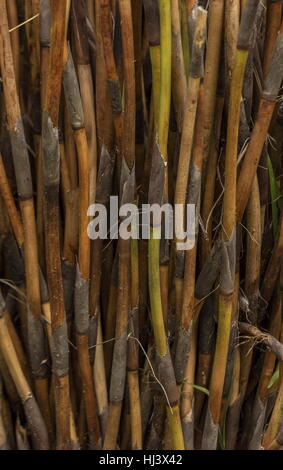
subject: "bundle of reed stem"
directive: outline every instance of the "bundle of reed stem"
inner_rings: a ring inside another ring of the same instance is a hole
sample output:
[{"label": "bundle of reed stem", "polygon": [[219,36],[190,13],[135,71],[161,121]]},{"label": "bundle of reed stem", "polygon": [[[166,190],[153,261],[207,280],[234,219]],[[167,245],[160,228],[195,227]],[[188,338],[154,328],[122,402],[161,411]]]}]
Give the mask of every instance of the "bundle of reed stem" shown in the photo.
[{"label": "bundle of reed stem", "polygon": [[283,1],[265,0],[0,0],[0,427],[0,450],[214,450],[283,449],[283,207],[282,203],[283,111]]}]

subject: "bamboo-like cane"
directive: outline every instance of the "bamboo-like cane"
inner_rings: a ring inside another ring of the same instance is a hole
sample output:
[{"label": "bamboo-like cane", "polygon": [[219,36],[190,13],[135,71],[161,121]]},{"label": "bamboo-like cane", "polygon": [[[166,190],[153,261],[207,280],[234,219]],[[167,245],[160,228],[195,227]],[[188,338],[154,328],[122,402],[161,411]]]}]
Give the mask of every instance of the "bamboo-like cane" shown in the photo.
[{"label": "bamboo-like cane", "polygon": [[17,182],[17,189],[19,196],[24,230],[25,248],[24,252],[28,303],[28,327],[29,331],[28,335],[32,370],[35,379],[36,395],[42,407],[48,406],[47,371],[45,363],[46,355],[44,343],[44,332],[41,320],[41,306],[39,273],[36,232],[31,172],[27,147],[21,114],[14,70],[11,45],[8,26],[6,2],[1,2],[1,67],[4,86],[4,92],[10,138],[12,147],[13,159]]},{"label": "bamboo-like cane", "polygon": [[15,204],[11,189],[7,178],[6,173],[4,166],[2,155],[0,155],[0,189],[2,198],[6,206],[8,215],[17,241],[20,247],[22,247],[24,243],[24,232],[21,219]]},{"label": "bamboo-like cane", "polygon": [[[6,208],[13,231],[21,253],[24,253],[24,231],[21,219],[14,201],[5,170],[2,157],[0,154],[0,193],[5,203]],[[50,320],[50,307],[49,296],[47,290],[46,282],[40,270],[40,278],[41,300],[42,313],[46,321]],[[52,429],[50,409],[48,400],[41,402],[43,415],[50,434],[51,436]],[[47,322],[47,334],[49,335],[50,328]]]},{"label": "bamboo-like cane", "polygon": [[221,44],[223,25],[225,1],[221,0],[214,0],[210,6],[208,17],[208,28],[207,49],[205,63],[204,87],[205,97],[204,145],[204,162],[206,163],[209,153],[210,141],[213,125],[213,117],[215,106],[218,77],[221,52]]},{"label": "bamboo-like cane", "polygon": [[105,330],[105,344],[104,349],[105,353],[105,357],[106,377],[108,382],[110,381],[111,369],[113,352],[115,335],[115,324],[117,308],[118,288],[118,267],[117,258],[115,258],[113,263],[111,275],[108,304],[107,309],[107,316]]},{"label": "bamboo-like cane", "polygon": [[[181,362],[186,360],[186,369],[189,374],[189,384],[194,383],[196,363],[197,349],[198,315],[194,316],[195,281],[198,239],[198,234],[199,214],[201,202],[201,184],[203,164],[204,134],[204,90],[202,84],[199,91],[198,110],[198,118],[196,124],[192,163],[190,172],[189,185],[188,203],[195,205],[195,227],[193,228],[194,246],[186,251],[184,285],[184,293],[182,307],[181,324],[178,337],[175,360],[176,374],[177,382],[181,384],[182,370],[184,367]],[[185,391],[182,395],[182,411],[181,416],[186,448],[190,449],[194,449],[194,433],[192,432],[194,428],[194,390],[188,383],[183,386]],[[187,332],[188,338],[184,342],[184,332]],[[191,343],[193,348],[191,351]]]},{"label": "bamboo-like cane", "polygon": [[[160,147],[161,155],[164,162],[165,172],[164,174],[165,178],[163,188],[163,203],[167,204],[169,195],[168,194],[169,185],[168,174],[168,150],[169,124],[171,108],[170,92],[172,85],[172,9],[170,5],[162,0],[159,0],[160,24],[160,79],[159,102],[159,110],[156,129],[157,135],[157,141]],[[170,261],[168,241],[163,238],[163,230],[164,220],[161,221],[161,238],[159,250],[160,266],[160,283],[162,307],[164,319],[167,323],[168,311],[169,271],[169,259]]]},{"label": "bamboo-like cane", "polygon": [[147,31],[150,53],[152,69],[153,81],[154,112],[154,117],[156,125],[157,125],[159,115],[160,99],[160,55],[160,14],[158,4],[158,0],[143,0],[144,9],[145,13],[145,22]]},{"label": "bamboo-like cane", "polygon": [[6,430],[6,425],[4,415],[4,405],[5,403],[3,393],[3,382],[1,376],[0,379],[0,450],[11,450],[11,444],[8,433]]},{"label": "bamboo-like cane", "polygon": [[[257,322],[257,317],[259,294],[260,270],[261,236],[261,230],[260,203],[259,190],[257,178],[255,179],[247,210],[247,229],[248,233],[247,240],[246,272],[245,277],[245,292],[248,302],[248,311],[247,313],[249,321],[255,326]],[[227,449],[230,450],[234,449],[236,444],[241,410],[245,395],[248,381],[252,365],[253,354],[249,343],[241,345],[241,362],[240,371],[234,379],[234,387],[237,391],[234,389],[233,397],[231,397],[228,411],[226,431],[227,439]]]},{"label": "bamboo-like cane", "polygon": [[[32,383],[31,376],[26,355],[19,336],[16,329],[12,319],[11,317],[11,313],[7,310],[4,314],[5,319],[9,333],[15,349],[20,365],[26,378],[29,385],[32,386]],[[44,411],[43,413],[43,417],[45,418]],[[8,293],[8,297],[9,299],[9,295]],[[45,423],[48,424],[50,423]]]},{"label": "bamboo-like cane", "polygon": [[119,240],[119,288],[117,301],[120,303],[117,312],[115,335],[115,343],[114,345],[109,398],[110,400],[109,411],[103,449],[115,449],[121,415],[122,403],[124,395],[126,372],[127,340],[128,322],[130,307],[130,291],[129,287],[130,279],[128,268],[130,264],[130,254],[127,245],[128,240]]},{"label": "bamboo-like cane", "polygon": [[249,314],[250,321],[254,324],[257,324],[257,319],[258,297],[259,293],[260,271],[261,234],[260,203],[258,181],[255,179],[248,207],[247,216],[247,229],[251,236],[248,235],[247,240],[246,276],[245,277],[245,293],[249,302],[249,308],[253,314],[252,319]]},{"label": "bamboo-like cane", "polygon": [[147,127],[147,115],[144,116],[143,103],[143,84],[144,80],[143,73],[143,36],[144,32],[143,27],[143,4],[140,0],[135,0],[132,2],[133,22],[135,58],[135,78],[136,100],[136,185],[139,189],[142,182],[143,173],[146,155],[145,150],[146,150],[145,131]]},{"label": "bamboo-like cane", "polygon": [[185,71],[184,58],[182,46],[181,29],[180,17],[179,4],[179,0],[171,0],[172,22],[172,83],[174,103],[175,108],[177,115],[177,123],[180,133],[182,130],[182,126],[183,116],[186,98],[186,76]]},{"label": "bamboo-like cane", "polygon": [[74,45],[75,51],[75,59],[80,87],[85,120],[85,126],[87,137],[89,153],[88,155],[89,165],[89,180],[90,194],[89,198],[92,205],[95,201],[97,166],[97,147],[96,124],[96,118],[94,104],[94,98],[93,81],[91,71],[89,50],[87,34],[86,15],[87,15],[86,0],[80,0],[76,2],[72,2],[72,12],[73,26],[75,41]]},{"label": "bamboo-like cane", "polygon": [[239,29],[240,11],[240,4],[239,0],[234,0],[226,2],[225,9],[225,55],[227,66],[226,72],[227,88],[228,94],[230,90],[231,79],[233,70],[235,63],[236,50],[237,46],[237,41]]},{"label": "bamboo-like cane", "polygon": [[[20,45],[19,30],[17,29],[10,33],[11,35],[11,43],[13,54],[13,59],[15,72],[15,76],[17,87],[18,93],[20,93]],[[9,23],[9,28],[12,29],[18,25],[18,11],[17,4],[16,0],[13,0],[7,3],[7,11]]]},{"label": "bamboo-like cane", "polygon": [[141,408],[139,382],[139,357],[138,353],[139,349],[138,340],[138,331],[139,295],[139,290],[138,253],[138,245],[136,240],[132,240],[131,255],[131,291],[131,307],[132,305],[131,317],[129,323],[130,339],[129,337],[127,356],[127,373],[129,394],[131,421],[131,434],[132,450],[138,450],[142,449],[142,431]]},{"label": "bamboo-like cane", "polygon": [[[96,23],[96,62],[97,66],[96,83],[96,103],[97,125],[97,135],[98,141],[99,161],[96,190],[96,203],[107,206],[112,186],[115,161],[115,155],[112,149],[113,128],[112,113],[109,96],[108,97],[107,77],[101,31],[101,24],[99,12],[100,10],[100,0],[96,0],[95,4],[97,13],[95,17]],[[90,300],[90,314],[93,318],[92,322],[97,323],[97,316],[99,299],[101,288],[102,257],[103,243],[101,239],[93,240],[91,259]]]},{"label": "bamboo-like cane", "polygon": [[277,37],[276,44],[274,48],[272,58],[270,62],[267,75],[265,79],[262,95],[256,120],[250,140],[241,169],[237,184],[237,220],[241,221],[248,200],[256,171],[263,148],[275,106],[278,93],[282,81],[283,71],[282,61],[283,51],[283,25]]},{"label": "bamboo-like cane", "polygon": [[[278,235],[272,254],[269,260],[261,286],[260,290],[261,296],[264,300],[264,301],[268,303],[271,300],[278,277],[280,270],[280,262],[283,244],[283,218],[281,214],[279,226]],[[263,310],[265,310],[267,304],[263,306]]]},{"label": "bamboo-like cane", "polygon": [[[278,341],[274,338],[268,335],[267,343],[271,345],[270,348],[276,354],[280,361],[279,368],[280,374],[279,383],[279,387],[277,395],[276,400],[272,413],[268,426],[263,436],[262,443],[263,448],[268,448],[276,438],[278,434],[281,430],[282,423],[283,409],[283,391],[282,368],[282,353],[283,349],[282,344],[282,333],[283,331],[281,322],[281,330],[280,341]],[[282,304],[281,307],[282,310]]]},{"label": "bamboo-like cane", "polygon": [[[122,24],[123,67],[125,85],[124,135],[128,137],[124,142],[124,157],[126,162],[128,162],[128,172],[135,172],[135,148],[136,128],[134,124],[136,117],[136,106],[135,102],[136,94],[136,88],[134,62],[135,58],[134,47],[134,39],[132,17],[132,9],[130,0],[119,0],[119,7]],[[128,347],[127,372],[131,420],[131,435],[132,449],[136,450],[142,448],[142,435],[138,369],[138,345],[137,341],[138,309],[139,296],[138,287],[139,278],[138,277],[139,262],[138,255],[138,245],[136,240],[131,240],[131,306],[132,310],[129,325],[130,334],[135,338],[129,339]],[[135,219],[132,224],[132,230],[138,232]]]},{"label": "bamboo-like cane", "polygon": [[75,320],[76,326],[79,361],[82,379],[82,390],[85,403],[86,416],[88,427],[89,437],[89,441],[92,448],[97,447],[100,435],[93,381],[88,349],[89,345],[89,289],[90,267],[90,240],[88,236],[88,218],[87,216],[90,203],[89,168],[89,154],[84,120],[84,116],[80,93],[74,65],[70,49],[69,49],[67,63],[64,72],[64,86],[65,94],[78,155],[80,188],[79,205],[79,245],[78,264],[75,295]]},{"label": "bamboo-like cane", "polygon": [[263,64],[263,75],[266,76],[271,58],[272,56],[278,33],[280,29],[282,13],[282,6],[281,2],[277,1],[271,1],[273,0],[267,2],[266,26],[265,37],[265,42]]},{"label": "bamboo-like cane", "polygon": [[248,56],[248,51],[251,34],[251,28],[253,24],[258,2],[249,0],[242,15],[238,39],[235,68],[232,76],[229,105],[225,170],[225,188],[223,206],[223,232],[222,264],[219,301],[217,339],[211,378],[210,383],[210,392],[202,443],[202,449],[215,449],[217,445],[220,420],[221,403],[224,384],[230,334],[232,311],[233,292],[235,276],[236,220],[236,191],[238,134],[239,124],[241,95],[245,68]]},{"label": "bamboo-like cane", "polygon": [[[138,290],[138,275],[139,269],[138,246],[136,240],[131,240],[130,250],[131,270],[131,312],[129,322],[129,330],[132,338],[129,338],[127,356],[127,373],[129,397],[131,425],[131,437],[132,449],[142,449],[142,435],[138,369],[138,353],[139,347],[137,342],[138,308],[139,295]],[[131,177],[132,172],[135,177],[135,136],[136,136],[134,123],[136,114],[135,95],[136,97],[136,83],[134,77],[135,72],[134,67],[134,39],[131,2],[127,0],[119,0],[119,7],[122,24],[123,67],[125,84],[124,135],[128,137],[124,142],[124,158],[127,163],[129,175],[128,180],[130,184],[134,185],[135,183]],[[132,230],[137,231],[136,221],[134,220],[132,224]],[[132,187],[132,196],[134,189]],[[133,200],[127,202],[134,202]]]},{"label": "bamboo-like cane", "polygon": [[32,120],[35,146],[39,151],[40,141],[39,137],[41,129],[40,124],[40,110],[39,106],[40,98],[40,45],[38,41],[39,33],[39,18],[35,15],[39,15],[40,9],[39,0],[33,0],[30,2],[25,2],[25,18],[34,18],[33,21],[29,22],[25,25],[27,44],[29,55],[29,66],[30,78],[28,86],[29,88],[29,98],[27,104],[27,110]]},{"label": "bamboo-like cane", "polygon": [[[203,99],[203,88],[200,93],[200,81],[203,75],[203,51],[206,34],[206,28],[207,12],[200,7],[195,14],[196,16],[195,33],[191,58],[190,74],[188,87],[187,102],[184,120],[179,160],[178,174],[176,183],[175,200],[175,206],[180,203],[182,211],[180,221],[177,219],[179,232],[183,233],[187,189],[190,166],[191,154],[193,146],[193,137],[195,133],[195,153],[191,168],[189,194],[188,200],[189,204],[193,204],[197,207],[200,203],[200,190],[203,158],[202,158],[203,130],[201,120],[202,113],[204,112],[203,103],[200,103],[199,118],[198,125],[195,132],[195,120],[199,93]],[[176,343],[175,366],[176,379],[178,384],[182,383],[189,352],[192,323],[193,309],[195,267],[196,257],[196,245],[190,247],[185,251],[178,249],[178,244],[185,242],[180,237],[176,243],[176,301],[177,315],[180,314],[180,324]],[[198,214],[196,214],[196,228],[198,223]],[[190,244],[189,239],[185,243]],[[183,280],[184,274],[185,270],[185,279]],[[194,230],[196,236],[197,230]]]},{"label": "bamboo-like cane", "polygon": [[[11,225],[17,242],[20,250],[22,253],[24,250],[24,231],[20,217],[14,201],[5,170],[2,157],[0,154],[0,193],[4,201]],[[41,273],[40,272],[41,304],[42,308],[42,312],[45,318],[49,320],[50,306],[48,293],[47,292],[46,283]],[[49,433],[51,434],[51,419],[49,405],[48,401],[41,403],[43,407],[43,415],[47,425]],[[47,325],[47,333],[49,331]],[[19,346],[21,348],[20,343]],[[17,354],[19,350],[18,348]]]},{"label": "bamboo-like cane", "polygon": [[46,91],[46,100],[44,104],[43,119],[43,166],[45,197],[45,227],[47,278],[50,295],[52,339],[52,367],[55,383],[56,426],[57,434],[56,444],[58,449],[66,449],[70,447],[70,409],[69,386],[69,359],[66,318],[64,305],[59,236],[59,188],[60,164],[58,130],[58,119],[62,77],[64,64],[64,54],[66,30],[67,4],[65,0],[61,1],[53,0],[51,4],[52,18],[52,29],[49,68]]},{"label": "bamboo-like cane", "polygon": [[[93,241],[92,254],[92,262],[90,292],[90,304],[91,314],[94,313],[92,320],[95,334],[94,343],[91,347],[97,342],[98,344],[102,342],[102,332],[99,333],[100,326],[100,309],[99,305],[101,288],[101,281],[103,242],[100,238]],[[99,167],[97,179],[96,203],[107,206],[111,190],[115,161],[115,157],[109,149],[106,138],[101,150]],[[100,380],[95,376],[95,383],[98,405],[102,411],[100,418],[103,432],[105,435],[105,430],[108,412],[108,402],[106,407],[105,399],[107,401],[107,393],[101,393],[101,389],[105,388],[106,376]],[[97,346],[91,355],[94,362],[94,368],[100,371],[100,374],[105,372],[105,368],[103,351],[103,347]],[[109,309],[110,313],[106,319],[111,321],[116,320]],[[114,337],[114,333],[107,336],[108,329],[106,327],[106,340]],[[111,287],[110,286],[109,299],[109,305],[112,305]],[[112,343],[107,343],[109,349],[111,349]],[[110,366],[110,360],[105,362]],[[116,297],[113,304],[116,306]],[[106,352],[104,357],[108,358]]]},{"label": "bamboo-like cane", "polygon": [[[274,369],[276,358],[272,352],[268,351],[265,354],[261,373],[253,406],[250,425],[250,429],[248,439],[248,449],[255,450],[260,448],[262,435],[264,426],[268,395],[268,385]],[[272,315],[269,328],[270,334],[278,338],[278,334],[281,324],[280,299],[278,294],[275,295],[271,308],[272,308],[271,315]]]},{"label": "bamboo-like cane", "polygon": [[97,125],[98,155],[101,155],[103,145],[110,151],[113,138],[113,122],[111,118],[112,112],[109,94],[108,95],[107,77],[102,38],[100,15],[99,16],[100,0],[95,0],[96,17],[95,15],[96,23],[96,103]]},{"label": "bamboo-like cane", "polygon": [[[121,200],[123,204],[132,203],[134,199],[135,173],[134,163],[135,143],[135,99],[134,60],[134,49],[131,10],[131,6],[129,0],[120,0],[119,5],[122,24],[123,70],[125,82],[125,114],[122,122],[122,109],[120,105],[120,98],[119,82],[111,43],[110,16],[109,3],[102,0],[101,5],[101,20],[105,59],[111,95],[116,134],[116,138],[120,145],[119,149],[122,157],[121,182]],[[130,271],[131,257],[130,242],[125,235],[125,227],[118,245],[119,259],[119,290],[118,301],[119,307],[117,312],[115,341],[112,366],[110,392],[110,404],[104,444],[104,449],[115,448],[119,425],[126,377],[126,357],[128,324],[130,307]],[[127,139],[123,140],[121,135],[127,130]],[[132,412],[136,411],[132,407]],[[111,57],[106,56],[110,53]]]},{"label": "bamboo-like cane", "polygon": [[[224,93],[222,80],[220,78],[217,94],[215,123],[214,124],[215,129],[212,135],[210,147],[209,157],[206,170],[206,176],[204,182],[205,191],[203,191],[203,196],[201,213],[205,227],[207,238],[200,237],[200,252],[201,254],[200,265],[203,266],[208,258],[211,250],[212,240],[212,213],[214,204],[217,167],[217,162],[220,149],[219,143],[224,103]],[[214,345],[214,320],[211,316],[210,309],[210,305],[214,305],[213,300],[208,299],[208,305],[204,305],[204,319],[200,319],[199,332],[201,339],[198,345],[199,360],[196,383],[204,388],[208,388],[212,358],[212,353]],[[200,300],[210,294],[211,290],[211,284],[206,289],[204,280],[199,291],[199,285],[196,286],[194,308],[196,309],[195,316],[199,312],[201,307]],[[195,414],[195,422],[198,421],[205,398],[204,393],[196,391]]]},{"label": "bamboo-like cane", "polygon": [[209,156],[207,164],[206,173],[204,184],[205,191],[203,193],[202,208],[201,212],[206,232],[206,238],[201,238],[201,266],[203,266],[208,257],[211,250],[212,240],[212,213],[214,205],[217,168],[217,163],[219,155],[220,149],[219,143],[223,113],[224,103],[224,84],[222,79],[220,77],[219,81],[217,93],[215,118],[214,127],[214,132],[212,133]]},{"label": "bamboo-like cane", "polygon": [[0,365],[1,377],[2,377],[6,392],[7,397],[9,401],[15,409],[18,409],[19,407],[20,402],[17,390],[12,377],[5,360],[2,352],[0,350]]},{"label": "bamboo-like cane", "polygon": [[[41,106],[41,111],[43,112],[46,95],[46,90],[49,62],[51,27],[51,13],[49,0],[41,0],[40,3],[40,72],[41,88],[40,92]],[[45,266],[45,256],[43,211],[44,190],[43,175],[43,149],[42,138],[37,163],[37,203],[36,207],[37,225],[38,243],[39,257],[41,266]]]},{"label": "bamboo-like cane", "polygon": [[[201,77],[203,73],[202,59],[205,37],[206,17],[206,13],[201,14],[201,9],[199,15],[196,14],[196,31],[193,45],[192,60],[188,85],[186,106],[184,112],[184,118],[179,158],[175,195],[175,205],[179,205],[184,208],[186,200],[186,196],[190,163],[194,132],[198,96]],[[177,316],[180,316],[181,308],[183,286],[184,266],[184,250],[179,250],[176,246],[176,279],[175,283],[176,293],[176,302]],[[181,209],[181,216],[179,222],[177,218],[179,234],[183,232],[184,209]],[[181,243],[184,241],[180,239],[176,243]]]},{"label": "bamboo-like cane", "polygon": [[[148,194],[150,177],[152,160],[151,155],[153,151],[156,131],[158,124],[160,101],[160,70],[161,66],[160,53],[160,14],[158,0],[143,0],[144,13],[145,19],[145,25],[147,36],[150,55],[152,75],[152,89],[150,110],[149,127],[150,136],[148,149],[146,157],[142,185],[140,196],[140,202],[148,202]],[[142,381],[141,395],[142,403],[142,429],[144,437],[146,429],[146,417],[148,417],[153,403],[153,393],[147,382],[149,371],[149,366],[147,362],[144,369]],[[148,243],[145,241],[140,241],[140,255],[141,260],[140,265],[140,279],[143,283],[143,293],[148,295],[149,279],[148,252]],[[147,318],[146,311],[147,297],[140,298],[140,320]],[[153,359],[153,339],[151,336],[148,348],[149,358]],[[141,322],[141,338],[144,337],[144,328]],[[142,318],[142,307],[144,307],[144,314]],[[158,414],[163,416],[164,412]],[[163,400],[162,405],[165,405]]]},{"label": "bamboo-like cane", "polygon": [[189,359],[187,362],[185,371],[184,375],[182,391],[181,396],[181,413],[182,425],[184,437],[185,445],[187,450],[195,450],[194,429],[194,390],[193,386],[195,379],[195,373],[197,350],[197,343],[198,321],[196,320],[192,328],[191,339],[191,345]]},{"label": "bamboo-like cane", "polygon": [[101,318],[99,315],[98,323],[97,340],[94,363],[93,367],[94,367],[95,386],[97,399],[98,408],[100,420],[101,433],[104,440],[107,421],[108,413],[108,392],[106,379],[105,362],[105,356],[103,348],[103,340],[102,331]]},{"label": "bamboo-like cane", "polygon": [[112,26],[110,10],[110,4],[109,0],[100,0],[100,6],[99,11],[102,39],[108,84],[108,89],[114,121],[117,144],[118,150],[120,155],[123,155],[123,121],[122,117],[121,94],[119,79],[116,67],[112,42]]},{"label": "bamboo-like cane", "polygon": [[[165,388],[170,405],[167,409],[168,424],[171,434],[173,449],[183,449],[184,445],[179,412],[178,399],[178,395],[172,362],[166,336],[163,315],[164,302],[162,302],[161,288],[162,286],[159,269],[160,255],[160,244],[161,226],[152,226],[151,231],[149,245],[149,281],[152,321],[156,350],[156,360],[159,368],[160,380]],[[171,6],[167,1],[160,0],[161,50],[161,83],[159,116],[157,132],[157,142],[155,148],[155,152],[152,158],[152,169],[149,192],[149,202],[159,204],[167,198],[167,184],[166,171],[168,130],[170,107],[171,71]]]},{"label": "bamboo-like cane", "polygon": [[[130,263],[129,252],[126,241],[122,241],[119,245],[119,282],[120,306],[117,312],[119,317],[116,320],[115,341],[111,374],[110,389],[109,398],[110,402],[103,447],[105,449],[115,449],[120,422],[122,403],[124,393],[126,374],[127,327],[129,310],[129,272],[126,265]],[[113,52],[112,38],[111,15],[110,4],[109,0],[100,0],[99,13],[104,54],[112,112],[114,120],[115,130],[119,153],[121,158],[123,154],[123,127],[124,125],[122,113],[120,84]]]},{"label": "bamboo-like cane", "polygon": [[[131,421],[131,439],[132,449],[142,449],[143,445],[142,440],[142,426],[139,373],[139,351],[140,347],[139,342],[140,308],[140,290],[139,285],[141,270],[140,265],[141,261],[139,250],[139,243],[134,238],[131,242],[131,303],[132,313],[129,324],[129,330],[132,337],[129,338],[127,356],[127,373]],[[141,48],[142,34],[142,2],[133,2],[131,9],[133,17],[132,26],[133,31],[134,47],[135,75],[135,85],[136,105],[135,109],[136,121],[135,144],[135,152],[136,158],[135,163],[136,185],[138,187],[138,179],[141,178],[142,163],[144,162],[144,139],[141,133],[144,129],[142,111],[142,52]],[[134,219],[132,228],[136,235],[138,235],[138,224]],[[128,23],[130,18],[128,13]],[[125,30],[124,32],[124,41],[125,39]]]},{"label": "bamboo-like cane", "polygon": [[267,335],[266,342],[271,350],[274,352],[280,361],[279,366],[279,387],[276,399],[269,423],[262,440],[262,446],[267,449],[274,448],[278,448],[278,444],[282,441],[282,430],[283,408],[283,390],[282,367],[282,360],[283,358],[281,354],[283,350],[282,345],[283,336],[282,315],[282,302],[283,282],[282,259],[282,251],[281,253],[280,276],[279,284],[280,290],[281,323],[281,327],[280,336],[278,341],[270,335]]},{"label": "bamboo-like cane", "polygon": [[192,8],[196,5],[196,0],[179,0],[179,5],[181,20],[181,26],[182,46],[184,58],[184,63],[186,75],[187,79],[189,75],[190,61],[190,35],[189,20]]},{"label": "bamboo-like cane", "polygon": [[5,317],[5,304],[1,291],[0,294],[0,348],[12,376],[23,405],[25,412],[27,421],[30,428],[35,445],[38,450],[49,450],[48,434],[43,419],[31,390],[23,373],[10,335]]}]

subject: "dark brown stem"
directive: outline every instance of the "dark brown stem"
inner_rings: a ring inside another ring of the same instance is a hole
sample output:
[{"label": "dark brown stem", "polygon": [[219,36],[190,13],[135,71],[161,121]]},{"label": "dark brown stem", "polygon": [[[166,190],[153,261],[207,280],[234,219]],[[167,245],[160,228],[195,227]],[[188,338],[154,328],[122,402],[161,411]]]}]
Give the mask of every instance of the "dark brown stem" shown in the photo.
[{"label": "dark brown stem", "polygon": [[70,409],[69,386],[69,358],[66,317],[65,313],[61,264],[59,230],[59,193],[60,163],[58,129],[58,121],[62,79],[64,63],[64,55],[66,31],[67,4],[66,0],[52,0],[51,4],[52,18],[52,29],[49,68],[46,91],[46,100],[44,104],[43,119],[43,167],[45,198],[45,227],[47,279],[50,296],[52,336],[52,370],[54,375],[55,389],[56,425],[57,435],[56,444],[58,449],[68,449],[70,445]]}]

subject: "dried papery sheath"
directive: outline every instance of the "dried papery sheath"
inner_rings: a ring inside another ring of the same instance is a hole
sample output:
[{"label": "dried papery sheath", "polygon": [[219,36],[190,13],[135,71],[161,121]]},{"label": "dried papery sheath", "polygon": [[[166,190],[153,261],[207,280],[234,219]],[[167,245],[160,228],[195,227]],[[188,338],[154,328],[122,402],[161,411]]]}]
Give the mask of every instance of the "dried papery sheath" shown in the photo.
[{"label": "dried papery sheath", "polygon": [[67,63],[65,67],[63,78],[64,90],[70,119],[73,130],[78,130],[84,127],[84,122],[83,109],[81,100],[81,96],[79,90],[79,86],[74,64],[70,48],[68,48],[68,58]]},{"label": "dried papery sheath", "polygon": [[96,201],[98,204],[102,204],[106,205],[109,199],[109,196],[111,192],[111,188],[113,177],[115,161],[115,155],[110,153],[107,148],[103,144],[100,157],[100,163],[98,172],[97,181]]},{"label": "dried papery sheath", "polygon": [[249,450],[259,450],[261,446],[261,439],[264,426],[266,406],[266,403],[264,404],[261,402],[260,397],[257,396],[254,403],[253,410],[252,420],[250,429],[251,431],[249,438]]},{"label": "dried papery sheath", "polygon": [[153,150],[152,160],[151,177],[149,185],[149,194],[148,199],[150,205],[157,204],[161,205],[163,198],[163,189],[165,178],[165,168],[164,161],[161,154],[159,146],[157,142],[155,142]]},{"label": "dried papery sheath", "polygon": [[124,391],[126,376],[126,362],[127,340],[127,335],[125,332],[115,343],[114,347],[113,356],[112,374],[111,378],[110,399],[113,403],[122,401],[124,395]]},{"label": "dried papery sheath", "polygon": [[12,149],[14,162],[15,172],[17,176],[17,184],[18,192],[20,199],[24,200],[28,200],[33,197],[32,183],[30,169],[28,152],[27,152],[23,125],[21,117],[19,117],[10,132],[10,134]]},{"label": "dried papery sheath", "polygon": [[77,333],[80,335],[87,335],[89,326],[89,281],[83,279],[79,271],[79,268],[77,267],[76,283],[75,294],[75,322]]},{"label": "dried papery sheath", "polygon": [[43,112],[43,131],[42,135],[44,148],[44,163],[43,167],[44,175],[45,187],[53,186],[57,186],[59,184],[60,176],[60,164],[59,141],[59,135],[58,128],[54,126],[51,117],[47,112]]},{"label": "dried papery sheath", "polygon": [[32,315],[28,315],[27,323],[29,344],[29,350],[31,369],[34,376],[38,378],[42,378],[46,377],[46,368],[47,356],[46,351],[45,336],[43,328],[42,319],[34,318]]},{"label": "dried papery sheath", "polygon": [[192,340],[192,323],[188,330],[184,330],[181,326],[177,332],[178,336],[175,357],[175,368],[176,380],[178,384],[181,384],[184,378],[185,374],[185,370],[191,346]]},{"label": "dried papery sheath", "polygon": [[244,9],[240,24],[240,28],[238,38],[237,48],[241,50],[248,50],[250,45],[253,29],[252,27],[256,16],[257,9],[259,4],[258,0],[251,0],[246,2],[246,5]]},{"label": "dried papery sheath", "polygon": [[283,60],[283,34],[281,31],[277,37],[277,38],[271,59],[269,66],[268,72],[264,82],[263,91],[263,95],[265,99],[276,100],[282,82],[283,72],[283,64],[282,66]]},{"label": "dried papery sheath", "polygon": [[76,277],[76,266],[67,262],[68,261],[63,261],[62,266],[62,271],[64,291],[64,300],[66,312],[67,324],[71,325],[74,315],[74,289]]},{"label": "dried papery sheath", "polygon": [[203,78],[204,72],[204,53],[205,41],[206,29],[205,24],[203,25],[199,19],[203,16],[206,20],[206,12],[201,7],[196,9],[195,14],[195,23],[196,25],[194,31],[194,35],[192,47],[192,55],[190,69],[190,76],[194,78]]},{"label": "dried papery sheath", "polygon": [[69,360],[69,345],[67,339],[68,334],[67,331],[67,327],[65,323],[53,330],[51,345],[52,351],[53,362],[52,363],[52,368],[53,372],[58,378],[66,376],[68,374]]},{"label": "dried papery sheath", "polygon": [[220,272],[221,260],[221,243],[216,243],[211,251],[210,255],[201,272],[198,277],[196,285],[196,292],[195,294],[197,299],[203,299],[208,296],[211,291],[212,293],[214,283],[217,281]]},{"label": "dried papery sheath", "polygon": [[206,419],[205,426],[202,438],[202,450],[207,450],[216,449],[217,445],[219,428],[219,425],[215,424],[213,418],[212,418],[210,410],[209,409],[206,415]]},{"label": "dried papery sheath", "polygon": [[160,45],[160,20],[158,4],[158,0],[143,0],[144,9],[145,13],[145,17],[147,32],[149,40],[149,45],[152,47]]},{"label": "dried papery sheath", "polygon": [[223,295],[229,295],[233,292],[235,276],[236,260],[236,230],[234,230],[228,242],[223,242],[222,246],[220,276],[220,290]]},{"label": "dried papery sheath", "polygon": [[121,176],[121,195],[122,193],[121,201],[121,205],[131,204],[134,199],[135,177],[135,168],[131,169],[130,171],[127,165],[124,160],[122,163]]},{"label": "dried papery sheath", "polygon": [[51,17],[50,0],[40,0],[40,37],[41,47],[50,47],[51,35],[50,30],[51,32],[51,24],[52,20]]}]

